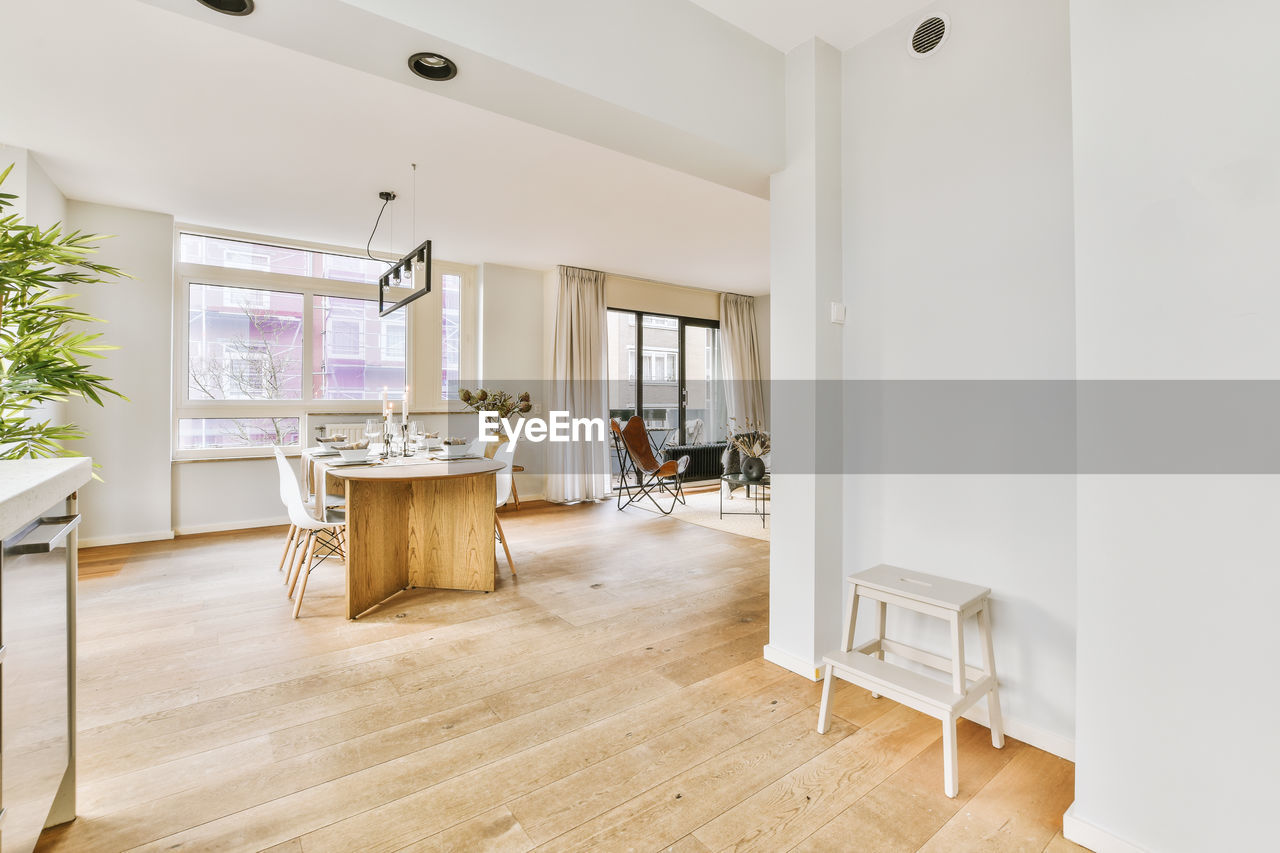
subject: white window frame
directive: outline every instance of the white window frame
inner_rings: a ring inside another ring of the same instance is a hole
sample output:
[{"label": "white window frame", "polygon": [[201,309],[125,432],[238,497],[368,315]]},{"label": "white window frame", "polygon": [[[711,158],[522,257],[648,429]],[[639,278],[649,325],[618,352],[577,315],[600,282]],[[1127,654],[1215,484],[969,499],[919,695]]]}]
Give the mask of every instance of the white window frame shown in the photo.
[{"label": "white window frame", "polygon": [[662,315],[645,312],[643,315],[643,322],[646,327],[659,329],[676,330],[679,328],[679,319],[674,316]]},{"label": "white window frame", "polygon": [[[180,262],[179,243],[182,233],[354,256],[364,254],[359,250],[183,224],[177,224],[174,231],[173,350],[171,397],[171,455],[172,461],[268,457],[274,452],[270,447],[179,450],[179,421],[194,418],[229,418],[298,417],[302,446],[308,445],[314,426],[326,422],[327,416],[379,415],[379,400],[326,400],[313,398],[313,332],[315,295],[378,301],[378,285],[218,266]],[[276,401],[254,400],[193,400],[189,398],[189,340],[186,332],[191,284],[263,289],[303,295],[302,399]],[[464,387],[478,372],[478,307],[475,266],[432,259],[432,292],[408,305],[405,321],[405,368],[410,390],[408,402],[412,414],[435,414],[465,411],[460,401],[439,400],[439,378],[441,374],[442,276],[455,275],[461,279],[462,373]],[[398,259],[376,251],[375,257],[391,261]],[[297,453],[300,448],[292,447],[285,452]]]},{"label": "white window frame", "polygon": [[227,263],[226,267],[230,268],[263,271],[270,271],[270,256],[245,250],[229,250],[224,254],[228,256],[235,255],[238,259],[237,263]]}]

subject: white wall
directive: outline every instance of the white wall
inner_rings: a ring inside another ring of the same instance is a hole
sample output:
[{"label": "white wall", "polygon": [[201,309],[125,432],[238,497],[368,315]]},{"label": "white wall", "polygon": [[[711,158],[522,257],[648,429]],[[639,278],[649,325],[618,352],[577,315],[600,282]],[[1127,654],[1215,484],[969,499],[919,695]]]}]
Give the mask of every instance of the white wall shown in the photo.
[{"label": "white wall", "polygon": [[172,216],[71,200],[67,210],[70,226],[88,233],[114,235],[101,241],[97,259],[133,276],[79,292],[76,306],[108,322],[100,327],[105,342],[121,349],[107,353],[100,370],[129,401],[104,398],[105,407],[73,400],[68,407],[71,418],[89,433],[80,450],[93,457],[103,481],[90,483],[82,492],[82,545],[171,537],[170,468],[170,381],[174,222]]},{"label": "white wall", "polygon": [[[61,222],[65,224],[67,216],[67,201],[59,189],[47,175],[37,156],[29,154],[27,162],[25,210],[25,222],[47,228]],[[3,169],[3,157],[0,155],[0,169]]]},{"label": "white wall", "polygon": [[[1279,378],[1280,374],[1280,305],[1274,249],[1280,214],[1280,113],[1275,96],[1280,57],[1248,46],[1280,27],[1278,6],[1241,0],[1168,3],[1155,0],[1072,0],[1072,35],[1074,93],[1079,370],[1082,378]],[[1079,612],[1076,800],[1066,833],[1100,850],[1120,849],[1119,840],[1153,851],[1258,850],[1274,848],[1275,760],[1279,755],[1274,604],[1280,597],[1275,530],[1280,512],[1280,480],[1272,476],[1089,476],[1079,486]]]},{"label": "white wall", "polygon": [[11,169],[2,187],[3,191],[18,196],[11,200],[11,205],[7,210],[7,214],[20,216],[25,219],[27,215],[28,166],[30,155],[27,149],[0,143],[0,172]]},{"label": "white wall", "polygon": [[[844,53],[844,301],[849,305],[843,375],[848,379],[1069,379],[1074,372],[1070,82],[1067,1],[971,0],[935,3],[919,15],[942,11],[952,16],[952,37],[937,53],[920,60],[906,48],[915,16]],[[1075,487],[1071,476],[921,475],[854,476],[845,481],[846,569],[854,572],[880,561],[986,585],[993,589],[993,617],[1004,710],[1010,734],[1069,757],[1074,736],[1075,576]],[[946,650],[946,639],[928,620],[904,617],[889,622],[907,641]]]},{"label": "white wall", "polygon": [[[274,458],[225,461],[176,462],[171,464],[172,526],[177,534],[182,535],[213,531],[248,528],[288,523],[288,518],[279,496],[277,467]],[[299,476],[298,459],[293,459],[295,474]]]},{"label": "white wall", "polygon": [[[0,173],[12,163],[13,168],[0,190],[18,196],[6,213],[21,216],[24,223],[47,228],[66,221],[67,202],[59,189],[48,176],[35,154],[25,149],[0,144]],[[33,419],[60,423],[67,423],[67,405],[63,403],[48,403],[33,408]],[[85,451],[72,445],[74,450]]]},{"label": "white wall", "polygon": [[[551,347],[545,336],[544,315],[544,271],[532,270],[485,263],[481,268],[481,375],[485,387],[500,387],[514,394],[527,389],[534,398],[539,416],[546,417],[549,390],[544,372],[544,354]],[[542,498],[545,494],[546,443],[521,442],[516,447],[515,464],[524,466],[528,471],[515,475],[515,482],[522,500]]]}]

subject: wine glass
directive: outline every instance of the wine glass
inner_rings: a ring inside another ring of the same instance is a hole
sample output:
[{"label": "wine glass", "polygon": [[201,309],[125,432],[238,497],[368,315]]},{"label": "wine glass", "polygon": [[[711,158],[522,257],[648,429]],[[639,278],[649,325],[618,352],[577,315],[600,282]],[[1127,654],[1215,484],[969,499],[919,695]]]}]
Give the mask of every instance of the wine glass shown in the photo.
[{"label": "wine glass", "polygon": [[369,443],[371,451],[375,441],[380,443],[383,436],[383,425],[380,419],[366,419],[364,426],[364,433]]},{"label": "wine glass", "polygon": [[421,428],[417,421],[409,422],[408,429],[408,446],[412,448],[413,453],[417,453],[420,447],[421,440]]}]

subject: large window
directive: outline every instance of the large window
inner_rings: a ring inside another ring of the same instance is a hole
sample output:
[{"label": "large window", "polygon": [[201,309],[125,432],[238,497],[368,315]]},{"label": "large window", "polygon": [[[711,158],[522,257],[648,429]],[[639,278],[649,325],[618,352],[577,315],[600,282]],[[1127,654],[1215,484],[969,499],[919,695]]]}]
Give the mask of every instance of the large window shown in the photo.
[{"label": "large window", "polygon": [[375,284],[388,266],[383,262],[364,258],[188,233],[182,233],[179,240],[179,262],[235,269],[240,269],[362,283]]},{"label": "large window", "polygon": [[462,363],[462,281],[460,276],[447,274],[442,277],[442,303],[441,370],[441,400],[453,400],[458,390],[461,377]]},{"label": "large window", "polygon": [[[405,353],[405,311],[398,311],[383,319],[378,316],[377,302],[364,300],[316,295],[313,299],[314,311],[312,340],[314,349],[313,397],[322,400],[370,400],[379,398],[383,388],[401,390],[408,386]],[[399,329],[394,339],[388,335],[389,329]],[[398,347],[388,342],[398,339]]]},{"label": "large window", "polygon": [[192,283],[189,288],[187,334],[189,344],[187,361],[188,395],[191,400],[297,400],[302,398],[302,322],[303,300],[302,294]]},{"label": "large window", "polygon": [[[456,392],[464,377],[475,376],[476,321],[473,268],[436,260],[430,295],[386,317],[378,317],[376,280],[388,263],[312,248],[292,248],[262,241],[187,232],[179,234],[175,300],[176,318],[174,452],[175,458],[261,455],[276,445],[295,447],[307,443],[312,427],[335,415],[376,414],[383,394],[395,401],[407,400],[412,411],[438,412],[457,407]],[[414,347],[415,334],[427,345]],[[415,393],[415,376],[422,385]]]},{"label": "large window", "polygon": [[280,418],[184,418],[179,420],[179,438],[178,447],[183,450],[222,450],[251,447],[291,446],[299,444],[299,418],[295,417]]}]

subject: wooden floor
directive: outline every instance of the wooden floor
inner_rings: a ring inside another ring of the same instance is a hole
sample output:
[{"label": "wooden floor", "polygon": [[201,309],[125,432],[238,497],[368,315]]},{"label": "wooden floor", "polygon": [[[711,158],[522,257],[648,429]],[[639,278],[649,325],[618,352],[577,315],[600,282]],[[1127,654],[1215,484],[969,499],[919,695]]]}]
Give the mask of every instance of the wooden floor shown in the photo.
[{"label": "wooden floor", "polygon": [[940,726],[936,721],[847,684],[837,687],[832,732],[815,734],[819,686],[760,659],[767,638],[768,544],[605,504],[578,508],[531,508],[502,516],[521,577],[513,583],[504,562],[494,594],[410,590],[354,624],[342,618],[342,565],[327,563],[313,573],[299,621],[292,620],[276,568],[284,531],[273,529],[85,551],[80,592],[80,815],[76,823],[44,832],[39,850],[517,851],[548,850],[1064,851],[1078,848],[1061,838],[1061,815],[1072,799],[1074,765],[1014,740],[994,751],[984,728],[961,722],[959,798],[942,795]]}]

